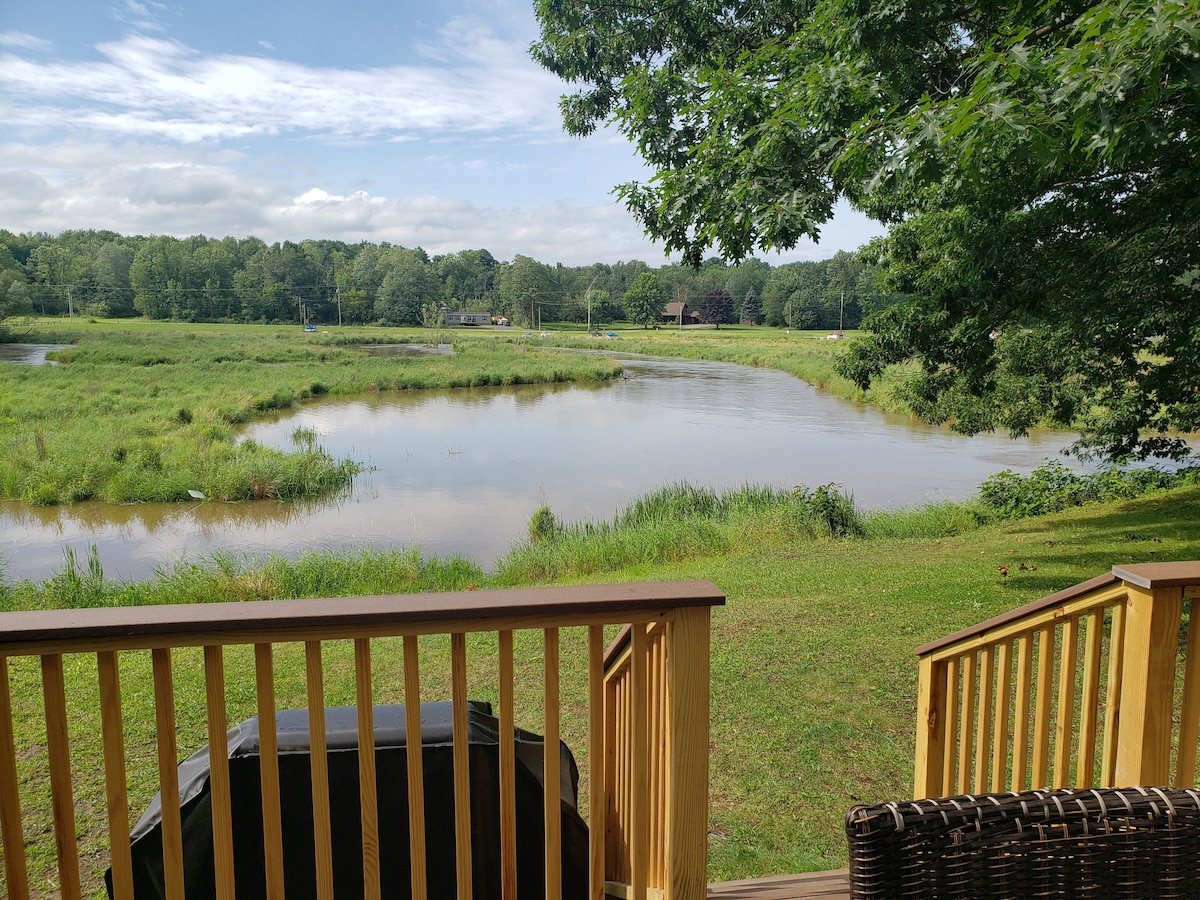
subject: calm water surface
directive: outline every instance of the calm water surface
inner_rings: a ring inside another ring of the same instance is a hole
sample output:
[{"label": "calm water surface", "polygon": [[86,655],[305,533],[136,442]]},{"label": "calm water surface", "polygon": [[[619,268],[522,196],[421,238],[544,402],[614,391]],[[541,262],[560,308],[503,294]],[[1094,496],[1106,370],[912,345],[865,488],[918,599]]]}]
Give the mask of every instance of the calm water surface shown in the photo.
[{"label": "calm water surface", "polygon": [[333,456],[348,456],[369,466],[345,498],[315,503],[80,504],[56,509],[0,501],[0,546],[6,579],[43,578],[62,567],[67,547],[84,561],[90,544],[96,544],[107,576],[128,579],[145,577],[161,566],[223,548],[246,554],[284,553],[352,545],[419,547],[428,555],[464,554],[488,567],[525,533],[529,516],[544,503],[562,520],[606,519],[637,497],[663,485],[681,480],[722,489],[750,482],[780,486],[842,484],[867,508],[914,505],[930,499],[966,497],[989,475],[1006,468],[1027,472],[1068,445],[1071,435],[1042,433],[1016,442],[1000,436],[964,437],[838,399],[782,372],[712,362],[636,359],[626,361],[627,378],[608,385],[498,388],[382,395],[314,402],[247,429],[246,437],[288,448],[294,428],[312,428]]},{"label": "calm water surface", "polygon": [[70,345],[62,344],[0,343],[0,363],[13,363],[27,365],[41,365],[48,362],[46,358],[49,353],[64,349]]}]

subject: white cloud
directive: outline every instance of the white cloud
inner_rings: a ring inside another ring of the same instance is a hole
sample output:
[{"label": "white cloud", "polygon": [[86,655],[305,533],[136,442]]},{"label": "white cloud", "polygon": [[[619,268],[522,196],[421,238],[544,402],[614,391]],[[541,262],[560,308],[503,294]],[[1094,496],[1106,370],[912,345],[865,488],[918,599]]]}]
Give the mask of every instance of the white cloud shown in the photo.
[{"label": "white cloud", "polygon": [[162,31],[163,27],[157,18],[158,14],[166,10],[166,6],[160,3],[142,3],[137,0],[125,0],[125,2],[110,7],[109,12],[113,19],[141,31]]},{"label": "white cloud", "polygon": [[357,139],[390,139],[444,134],[559,133],[556,100],[561,86],[552,76],[529,63],[520,44],[499,39],[484,29],[452,21],[441,49],[425,48],[425,55],[436,62],[363,69],[320,67],[264,57],[231,54],[204,55],[177,41],[135,34],[96,46],[104,59],[97,61],[47,62],[11,55],[0,57],[0,92],[9,96],[8,123],[34,133],[51,129],[186,142],[296,133]]},{"label": "white cloud", "polygon": [[109,229],[131,234],[258,236],[269,242],[310,238],[386,241],[405,246],[421,246],[433,254],[484,247],[503,260],[519,253],[549,262],[573,264],[640,258],[657,265],[663,254],[647,243],[625,211],[613,205],[552,204],[523,209],[494,208],[442,196],[378,196],[361,190],[342,194],[311,184],[297,191],[260,172],[241,172],[242,157],[231,152],[176,149],[130,142],[117,146],[99,146],[76,141],[44,147],[14,143],[0,145],[0,224],[17,231],[58,231],[65,227]]},{"label": "white cloud", "polygon": [[49,50],[53,46],[51,42],[33,35],[15,31],[2,31],[0,35],[0,46],[6,46],[20,49],[40,51]]}]

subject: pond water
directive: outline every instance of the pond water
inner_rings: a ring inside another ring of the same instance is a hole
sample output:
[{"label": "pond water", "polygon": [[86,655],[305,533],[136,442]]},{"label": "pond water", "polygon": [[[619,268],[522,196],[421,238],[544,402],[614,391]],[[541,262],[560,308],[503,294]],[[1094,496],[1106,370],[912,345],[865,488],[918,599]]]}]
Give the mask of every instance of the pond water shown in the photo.
[{"label": "pond water", "polygon": [[250,427],[245,436],[288,449],[295,428],[311,428],[330,452],[368,465],[346,497],[302,504],[210,502],[119,506],[91,502],[47,509],[0,501],[0,551],[5,579],[42,578],[61,568],[68,549],[82,562],[94,543],[107,576],[138,579],[187,555],[194,557],[223,548],[254,555],[358,545],[375,547],[418,546],[428,555],[465,554],[487,567],[525,535],[530,514],[545,503],[564,521],[605,520],[639,496],[678,480],[720,489],[751,483],[780,486],[841,484],[866,508],[914,505],[931,499],[967,497],[989,475],[1007,468],[1027,472],[1071,443],[1072,435],[1045,432],[1017,441],[993,434],[968,438],[835,398],[779,371],[712,362],[637,358],[624,360],[627,376],[608,385],[538,386],[402,393],[318,400]]},{"label": "pond water", "polygon": [[0,343],[0,363],[13,363],[27,365],[41,365],[48,362],[46,358],[48,354],[63,349],[70,345],[62,344]]}]

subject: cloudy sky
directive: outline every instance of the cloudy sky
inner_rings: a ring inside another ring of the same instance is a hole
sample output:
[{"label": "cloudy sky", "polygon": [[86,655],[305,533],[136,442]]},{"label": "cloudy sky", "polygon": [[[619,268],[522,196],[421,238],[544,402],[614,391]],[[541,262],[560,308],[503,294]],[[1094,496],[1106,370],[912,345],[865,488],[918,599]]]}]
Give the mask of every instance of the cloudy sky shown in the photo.
[{"label": "cloudy sky", "polygon": [[[632,149],[615,133],[579,140],[563,135],[556,105],[564,85],[530,60],[526,52],[537,31],[529,0],[242,0],[188,0],[166,3],[131,0],[0,0],[0,226],[16,232],[100,228],[131,234],[258,236],[268,241],[328,238],[421,246],[433,254],[484,247],[503,260],[521,253],[549,263],[580,264],[640,259],[657,266],[665,259],[610,193],[614,184],[648,177]],[[842,210],[816,246],[807,242],[770,263],[821,258],[861,245],[880,228],[848,210]]]}]

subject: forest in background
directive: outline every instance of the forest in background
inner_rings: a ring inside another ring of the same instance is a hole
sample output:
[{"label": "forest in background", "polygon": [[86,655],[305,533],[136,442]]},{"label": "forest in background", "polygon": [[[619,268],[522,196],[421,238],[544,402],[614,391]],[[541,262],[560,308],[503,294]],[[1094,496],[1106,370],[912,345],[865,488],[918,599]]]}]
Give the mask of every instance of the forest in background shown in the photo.
[{"label": "forest in background", "polygon": [[667,302],[683,302],[699,312],[707,297],[714,325],[740,321],[802,329],[857,328],[866,315],[897,300],[877,286],[876,269],[853,253],[841,252],[827,260],[774,266],[753,258],[731,266],[713,257],[697,268],[674,263],[655,268],[640,260],[580,266],[549,265],[520,254],[505,262],[483,249],[431,256],[422,249],[380,243],[309,240],[268,244],[258,238],[133,236],[94,230],[15,234],[0,228],[0,318],[25,315],[80,315],[99,318],[143,317],[154,320],[205,322],[420,325],[429,306],[503,314],[516,326],[538,325],[541,321],[656,324]]}]

